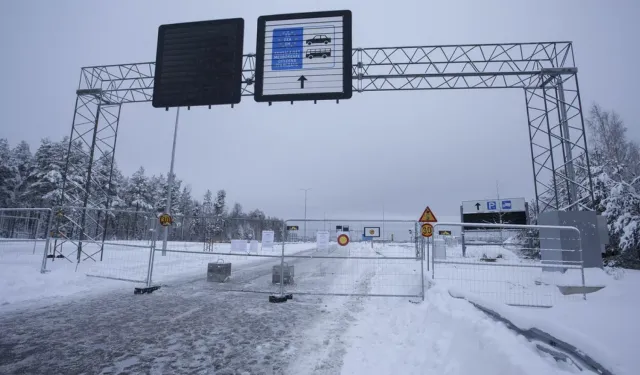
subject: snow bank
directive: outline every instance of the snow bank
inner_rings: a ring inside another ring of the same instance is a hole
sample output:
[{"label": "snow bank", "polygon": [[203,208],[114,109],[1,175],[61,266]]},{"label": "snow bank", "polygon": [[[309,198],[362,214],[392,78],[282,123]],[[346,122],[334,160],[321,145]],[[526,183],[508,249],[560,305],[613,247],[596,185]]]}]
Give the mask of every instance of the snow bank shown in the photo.
[{"label": "snow bank", "polygon": [[341,374],[465,374],[556,374],[564,372],[550,357],[540,355],[533,345],[523,337],[515,334],[501,323],[497,323],[465,301],[451,298],[444,288],[434,287],[428,291],[425,302],[417,305],[404,300],[372,299],[366,301],[364,310],[357,315],[357,322],[344,336],[346,351]]},{"label": "snow bank", "polygon": [[[563,273],[557,272],[542,272],[542,273],[539,279],[542,282],[554,285],[565,286],[578,286],[582,285],[582,277],[580,269],[570,269]],[[584,268],[585,286],[607,286],[611,282],[615,280],[600,268]]]},{"label": "snow bank", "polygon": [[[466,259],[475,261],[485,257],[494,259],[498,258],[498,261],[502,262],[507,261],[520,261],[520,258],[513,252],[499,245],[491,245],[475,246],[472,244],[467,244],[466,253]],[[446,250],[448,259],[450,257],[455,258],[462,258],[462,246],[448,246]]]},{"label": "snow bank", "polygon": [[637,356],[636,349],[640,343],[640,327],[637,323],[637,311],[640,311],[640,296],[637,292],[637,287],[640,283],[640,271],[627,271],[623,279],[615,280],[599,270],[587,270],[587,280],[608,285],[603,290],[587,295],[587,300],[559,301],[554,307],[547,309],[532,309],[507,306],[465,291],[452,290],[453,294],[464,297],[473,302],[497,312],[521,329],[537,328],[554,336],[578,348],[617,375],[636,374],[640,364],[640,357]]},{"label": "snow bank", "polygon": [[97,292],[127,287],[132,285],[126,282],[93,278],[88,278],[83,272],[75,272],[75,264],[62,259],[56,259],[54,263],[56,268],[56,273],[41,274],[40,269],[42,258],[42,248],[34,254],[20,247],[29,245],[16,245],[9,249],[3,249],[0,253],[0,309],[11,307],[15,304],[34,301],[49,302],[53,301],[60,297],[75,295],[82,295],[89,292]]}]

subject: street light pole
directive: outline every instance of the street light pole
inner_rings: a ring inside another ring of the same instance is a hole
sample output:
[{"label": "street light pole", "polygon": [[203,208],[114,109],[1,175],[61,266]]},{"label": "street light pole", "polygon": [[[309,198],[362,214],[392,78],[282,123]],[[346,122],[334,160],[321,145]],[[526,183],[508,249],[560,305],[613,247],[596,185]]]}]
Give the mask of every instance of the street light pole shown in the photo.
[{"label": "street light pole", "polygon": [[307,216],[307,193],[309,190],[313,190],[310,188],[302,188],[299,190],[303,190],[305,193],[304,213],[304,221],[305,219],[304,228],[304,239],[306,242],[307,238],[307,220],[306,222]]},{"label": "street light pole", "polygon": [[[174,175],[174,165],[177,135],[179,119],[180,107],[177,108],[174,130],[173,143],[169,174],[168,179],[167,198],[166,202],[165,213],[171,214],[171,206],[172,202],[171,195],[174,182],[173,173]],[[166,256],[167,245],[168,235],[168,226],[165,226],[164,229],[163,237],[162,256]]]}]

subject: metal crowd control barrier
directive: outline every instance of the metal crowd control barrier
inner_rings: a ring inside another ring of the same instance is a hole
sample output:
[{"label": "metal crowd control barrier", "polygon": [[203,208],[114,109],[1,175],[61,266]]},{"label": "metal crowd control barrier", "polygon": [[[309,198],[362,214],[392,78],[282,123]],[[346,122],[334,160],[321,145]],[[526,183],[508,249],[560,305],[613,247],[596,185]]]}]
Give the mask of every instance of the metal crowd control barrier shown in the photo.
[{"label": "metal crowd control barrier", "polygon": [[[440,229],[445,228],[461,233],[464,226],[471,224],[453,223],[438,223],[434,225],[433,247],[431,257],[431,270],[433,279],[455,287],[492,298],[498,301],[513,305],[544,307],[552,306],[557,299],[573,297],[564,295],[563,288],[569,285],[582,287],[582,296],[586,300],[585,283],[580,232],[576,227],[566,226],[514,225],[504,224],[483,224],[473,223],[473,227],[480,227],[492,232],[475,231],[479,234],[473,241],[466,241],[467,250],[465,255],[459,245],[447,245],[447,238],[438,234]],[[469,232],[465,232],[464,236],[470,236]]]}]

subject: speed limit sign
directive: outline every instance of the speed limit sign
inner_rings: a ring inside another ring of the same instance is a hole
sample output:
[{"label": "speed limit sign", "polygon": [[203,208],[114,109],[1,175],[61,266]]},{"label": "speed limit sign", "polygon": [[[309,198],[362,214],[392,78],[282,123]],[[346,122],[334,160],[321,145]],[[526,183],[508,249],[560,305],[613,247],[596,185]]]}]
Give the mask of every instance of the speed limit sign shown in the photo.
[{"label": "speed limit sign", "polygon": [[433,227],[431,224],[427,223],[426,223],[421,226],[421,233],[423,237],[432,237],[433,233]]},{"label": "speed limit sign", "polygon": [[173,222],[172,216],[166,213],[163,213],[163,214],[159,216],[159,221],[161,225],[166,227],[167,226],[171,225]]}]

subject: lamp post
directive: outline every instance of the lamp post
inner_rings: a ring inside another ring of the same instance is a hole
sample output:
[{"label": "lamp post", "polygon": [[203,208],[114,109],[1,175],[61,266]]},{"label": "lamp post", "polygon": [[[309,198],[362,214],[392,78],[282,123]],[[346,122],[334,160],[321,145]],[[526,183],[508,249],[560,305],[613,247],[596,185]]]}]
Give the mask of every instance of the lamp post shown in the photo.
[{"label": "lamp post", "polygon": [[304,213],[304,221],[305,219],[304,228],[304,239],[306,243],[307,237],[307,220],[306,222],[307,216],[307,192],[310,190],[312,190],[312,188],[301,188],[300,190],[304,191],[305,193]]},{"label": "lamp post", "polygon": [[[172,202],[171,195],[173,187],[174,181],[174,167],[176,144],[178,127],[179,119],[180,107],[178,107],[176,113],[176,117],[174,129],[173,142],[172,152],[171,156],[170,169],[168,177],[167,192],[167,197],[165,211],[167,214],[171,214],[171,208]],[[162,256],[166,256],[167,245],[168,235],[168,226],[165,225],[163,235]]]}]

